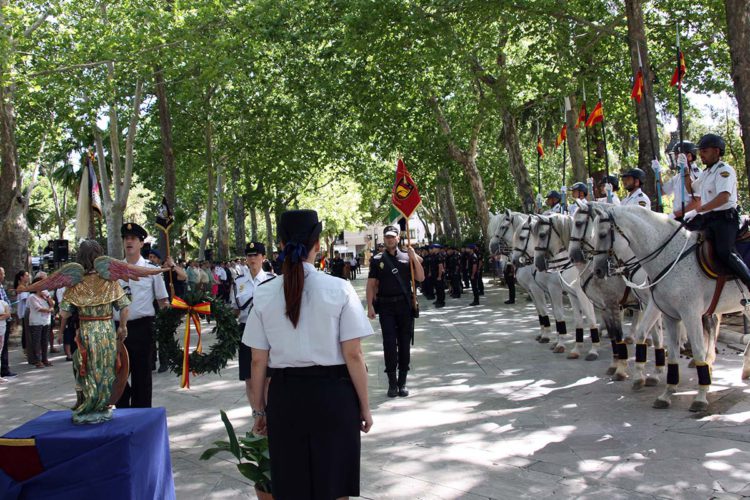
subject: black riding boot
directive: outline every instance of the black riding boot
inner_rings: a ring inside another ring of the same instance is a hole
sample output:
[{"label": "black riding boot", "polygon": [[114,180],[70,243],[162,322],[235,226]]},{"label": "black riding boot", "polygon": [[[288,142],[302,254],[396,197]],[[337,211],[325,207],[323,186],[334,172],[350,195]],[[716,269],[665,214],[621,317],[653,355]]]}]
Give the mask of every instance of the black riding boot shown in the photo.
[{"label": "black riding boot", "polygon": [[386,373],[388,377],[389,387],[387,392],[387,396],[393,398],[399,395],[399,390],[397,382],[397,377],[395,372]]},{"label": "black riding boot", "polygon": [[727,262],[728,267],[732,270],[735,275],[750,289],[750,271],[747,266],[738,254],[734,252],[731,252],[728,257]]},{"label": "black riding boot", "polygon": [[398,378],[398,396],[405,397],[409,395],[408,389],[406,385],[407,371],[399,371]]}]

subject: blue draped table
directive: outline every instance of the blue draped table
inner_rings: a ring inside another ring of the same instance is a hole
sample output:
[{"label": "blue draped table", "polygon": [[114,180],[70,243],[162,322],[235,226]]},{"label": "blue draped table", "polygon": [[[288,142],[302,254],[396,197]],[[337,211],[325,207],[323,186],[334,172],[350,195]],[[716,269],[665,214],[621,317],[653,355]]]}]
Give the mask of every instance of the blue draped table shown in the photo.
[{"label": "blue draped table", "polygon": [[133,499],[175,499],[165,408],[149,409],[116,409],[112,420],[106,423],[91,425],[73,425],[71,411],[50,411],[3,436],[14,439],[33,438],[44,470],[39,474],[22,482],[16,482],[0,469],[0,499],[41,499],[50,500],[104,498],[108,500]]}]

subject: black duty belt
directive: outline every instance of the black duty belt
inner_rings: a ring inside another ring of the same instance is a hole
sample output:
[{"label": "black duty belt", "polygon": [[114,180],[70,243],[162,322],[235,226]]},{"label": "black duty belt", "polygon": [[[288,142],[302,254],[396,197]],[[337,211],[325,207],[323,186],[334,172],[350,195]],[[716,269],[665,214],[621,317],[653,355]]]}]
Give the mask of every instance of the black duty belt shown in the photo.
[{"label": "black duty belt", "polygon": [[349,379],[350,377],[346,364],[341,365],[321,366],[319,365],[307,367],[268,368],[268,376],[279,379],[292,378],[328,378],[337,379],[344,378]]},{"label": "black duty belt", "polygon": [[405,301],[405,297],[403,295],[399,295],[397,296],[378,296],[377,295],[376,300],[379,304],[392,303],[398,303],[404,301]]}]

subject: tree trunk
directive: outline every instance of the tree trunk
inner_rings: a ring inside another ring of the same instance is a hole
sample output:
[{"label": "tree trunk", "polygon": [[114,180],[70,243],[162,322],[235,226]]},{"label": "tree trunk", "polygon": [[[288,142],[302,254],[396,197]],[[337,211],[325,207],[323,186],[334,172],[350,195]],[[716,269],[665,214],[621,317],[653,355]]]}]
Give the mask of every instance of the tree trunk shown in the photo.
[{"label": "tree trunk", "polygon": [[243,200],[239,193],[240,179],[240,173],[239,166],[235,166],[232,170],[233,198],[233,218],[234,222],[235,252],[236,255],[244,255],[244,251],[246,240],[245,209]]},{"label": "tree trunk", "polygon": [[[165,82],[162,68],[158,65],[155,69],[155,92],[157,101],[159,118],[161,143],[164,173],[164,195],[171,209],[174,210],[176,206],[176,178],[175,159],[173,145],[171,118],[169,108]],[[158,248],[163,251],[166,250],[167,245],[164,231],[158,231]]]},{"label": "tree trunk", "polygon": [[204,261],[207,241],[212,230],[213,216],[214,194],[216,187],[216,182],[213,158],[213,152],[212,145],[213,139],[212,124],[209,116],[205,125],[205,156],[206,168],[208,175],[207,198],[205,221],[204,229],[199,246],[199,259]]},{"label": "tree trunk", "polygon": [[455,204],[455,200],[450,173],[446,167],[442,167],[439,175],[444,183],[442,193],[440,207],[442,210],[442,216],[443,224],[447,237],[457,243],[461,238],[461,229],[458,222],[458,218]]},{"label": "tree trunk", "polygon": [[742,139],[744,146],[745,170],[750,180],[750,0],[725,0],[728,29],[728,40],[731,58],[731,70],[739,112],[739,119]]},{"label": "tree trunk", "polygon": [[506,106],[501,110],[503,123],[503,140],[508,156],[508,160],[510,172],[516,183],[519,196],[525,211],[529,213],[533,211],[534,201],[534,191],[522,155],[515,117]]},{"label": "tree trunk", "polygon": [[265,223],[266,227],[266,251],[269,256],[274,250],[273,226],[272,224],[271,209],[268,205],[264,210]]},{"label": "tree trunk", "polygon": [[225,187],[224,161],[220,160],[217,165],[217,212],[218,226],[216,247],[217,247],[218,260],[222,261],[226,259],[229,253],[229,236],[227,216],[227,208],[226,204]]},{"label": "tree trunk", "polygon": [[254,207],[250,209],[251,225],[251,241],[258,241],[258,226],[257,211]]},{"label": "tree trunk", "polygon": [[588,176],[584,151],[581,142],[581,135],[575,127],[580,107],[574,94],[570,94],[569,98],[571,109],[566,112],[567,136],[567,141],[570,158],[572,166],[572,177],[565,179],[569,186],[579,181],[585,183]]},{"label": "tree trunk", "polygon": [[632,75],[636,75],[639,69],[639,47],[642,64],[645,72],[644,85],[645,97],[640,104],[633,100],[636,109],[639,144],[638,155],[638,167],[646,173],[646,183],[643,190],[652,200],[652,206],[657,207],[656,199],[655,176],[651,166],[651,161],[659,156],[659,143],[656,126],[656,114],[651,77],[649,56],[647,46],[641,0],[625,0],[628,31],[628,41],[630,50]]}]

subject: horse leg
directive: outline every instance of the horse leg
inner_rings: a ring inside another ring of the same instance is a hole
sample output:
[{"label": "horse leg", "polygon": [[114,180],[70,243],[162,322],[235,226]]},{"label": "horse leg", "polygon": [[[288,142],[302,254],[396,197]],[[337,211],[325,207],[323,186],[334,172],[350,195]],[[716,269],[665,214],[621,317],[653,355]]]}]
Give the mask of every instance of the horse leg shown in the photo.
[{"label": "horse leg", "polygon": [[659,318],[660,312],[652,300],[650,301],[641,317],[636,330],[636,359],[635,359],[632,388],[634,390],[641,390],[645,385],[652,386],[657,385],[660,380],[656,377],[648,377],[648,381],[645,373],[646,367],[648,347],[646,340],[648,333],[653,327]]},{"label": "horse leg", "polygon": [[573,310],[575,326],[575,343],[573,348],[569,353],[567,357],[569,359],[579,359],[581,354],[580,354],[583,349],[584,335],[584,330],[583,313],[581,309],[580,299],[569,291],[568,295]]},{"label": "horse leg", "polygon": [[565,352],[565,347],[564,342],[567,337],[567,330],[565,318],[562,293],[562,289],[560,283],[559,276],[552,276],[551,274],[547,276],[554,279],[548,279],[548,290],[556,323],[557,337],[556,341],[551,347],[554,353],[561,353]]},{"label": "horse leg", "polygon": [[631,309],[632,313],[632,318],[631,327],[629,331],[624,340],[626,344],[634,344],[636,336],[641,317],[641,313],[640,309]]},{"label": "horse leg", "polygon": [[618,354],[617,339],[622,339],[622,335],[621,324],[618,320],[620,319],[619,310],[613,310],[609,309],[604,311],[602,316],[606,327],[609,334],[612,347],[612,354],[613,356],[612,363],[607,370],[606,375],[613,376],[617,370],[618,366]]},{"label": "horse leg", "polygon": [[668,358],[668,365],[666,385],[664,392],[654,401],[653,407],[659,409],[668,408],[671,404],[671,397],[675,394],[679,380],[679,361],[680,335],[679,322],[665,315],[662,318],[666,330],[668,346],[667,352]]},{"label": "horse leg", "polygon": [[[707,394],[710,388],[711,382],[711,365],[708,360],[707,349],[713,347],[713,342],[710,338],[714,336],[715,327],[717,323],[713,315],[710,317],[702,317],[700,322],[695,321],[684,321],[685,327],[689,338],[693,347],[694,360],[699,382],[698,393],[694,399],[689,409],[692,412],[701,412],[706,411],[708,407]],[[704,333],[708,333],[708,342],[704,342]]]},{"label": "horse leg", "polygon": [[600,346],[600,341],[598,325],[596,317],[596,313],[592,302],[586,295],[581,286],[577,286],[576,291],[582,311],[588,322],[590,333],[591,343],[591,347],[585,358],[588,361],[592,361],[598,359],[598,350]]}]

